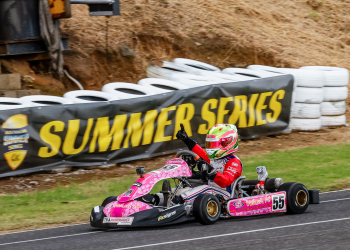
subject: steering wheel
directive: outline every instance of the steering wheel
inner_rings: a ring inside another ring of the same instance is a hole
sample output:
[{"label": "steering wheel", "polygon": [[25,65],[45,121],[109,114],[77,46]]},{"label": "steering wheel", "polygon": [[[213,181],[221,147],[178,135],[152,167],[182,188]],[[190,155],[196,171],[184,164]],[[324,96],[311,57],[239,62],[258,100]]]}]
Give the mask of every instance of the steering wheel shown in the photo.
[{"label": "steering wheel", "polygon": [[176,156],[178,159],[181,155],[182,156],[181,158],[187,163],[190,168],[192,172],[194,177],[197,176],[199,177],[201,174],[201,173],[198,169],[197,171],[193,169],[197,166],[197,164],[201,158],[198,155],[191,151],[187,150],[182,150],[178,152],[177,152]]}]

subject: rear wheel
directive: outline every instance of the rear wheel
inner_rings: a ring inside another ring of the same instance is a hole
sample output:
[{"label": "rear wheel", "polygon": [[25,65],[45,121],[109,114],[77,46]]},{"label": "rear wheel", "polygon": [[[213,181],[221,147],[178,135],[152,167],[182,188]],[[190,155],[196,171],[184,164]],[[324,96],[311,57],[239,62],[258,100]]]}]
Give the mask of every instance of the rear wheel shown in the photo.
[{"label": "rear wheel", "polygon": [[279,191],[285,191],[287,196],[287,213],[298,214],[304,213],[308,207],[309,203],[309,193],[307,189],[303,184],[295,182],[288,182],[290,183],[285,183],[280,186],[278,190]]},{"label": "rear wheel", "polygon": [[215,196],[211,194],[202,194],[196,198],[193,205],[193,213],[196,220],[200,223],[204,225],[214,224],[220,217],[220,213],[221,209],[220,203],[216,196]]},{"label": "rear wheel", "polygon": [[106,205],[114,201],[117,201],[118,196],[111,196],[107,198],[103,201],[101,206],[105,207]]}]

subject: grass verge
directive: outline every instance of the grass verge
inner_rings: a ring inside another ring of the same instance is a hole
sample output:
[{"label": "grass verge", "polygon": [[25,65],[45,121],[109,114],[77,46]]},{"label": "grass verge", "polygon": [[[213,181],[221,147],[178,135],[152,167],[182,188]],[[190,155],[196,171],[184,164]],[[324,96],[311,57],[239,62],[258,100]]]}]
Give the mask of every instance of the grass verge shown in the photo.
[{"label": "grass verge", "polygon": [[[68,186],[60,186],[50,190],[32,193],[23,193],[15,195],[8,195],[0,197],[0,213],[2,220],[0,224],[0,232],[12,230],[21,230],[31,228],[49,227],[51,225],[68,224],[88,222],[91,210],[95,205],[99,205],[105,198],[111,195],[118,195],[128,189],[137,178],[137,175],[129,175],[121,178],[91,181],[83,184],[72,184]],[[277,151],[273,153],[245,158],[242,159],[244,166],[244,174],[249,179],[256,179],[257,175],[255,171],[256,166],[266,166],[270,177],[280,177],[286,182],[300,182],[304,184],[310,189],[319,189],[322,191],[341,189],[350,186],[350,144],[341,144],[334,146],[320,146],[281,152]],[[158,183],[154,190],[159,190],[161,183]]]}]

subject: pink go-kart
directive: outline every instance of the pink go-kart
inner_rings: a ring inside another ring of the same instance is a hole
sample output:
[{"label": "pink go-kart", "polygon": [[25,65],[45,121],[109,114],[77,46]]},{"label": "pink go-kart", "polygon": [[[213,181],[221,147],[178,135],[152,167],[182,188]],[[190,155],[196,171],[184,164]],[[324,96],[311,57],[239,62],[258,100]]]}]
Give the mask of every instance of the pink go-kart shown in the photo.
[{"label": "pink go-kart", "polygon": [[[286,213],[299,214],[305,212],[309,204],[319,204],[318,190],[308,190],[303,184],[294,182],[284,183],[281,178],[266,178],[264,190],[254,188],[260,180],[245,180],[245,176],[241,176],[231,185],[229,198],[213,193],[210,188],[195,198],[194,202],[177,202],[174,198],[191,189],[201,185],[208,185],[207,170],[203,167],[201,171],[195,170],[200,158],[191,151],[184,150],[177,153],[176,158],[167,162],[165,166],[157,170],[146,173],[142,166],[135,171],[141,176],[127,191],[119,196],[112,196],[105,199],[101,206],[95,206],[92,210],[90,220],[91,226],[101,228],[144,227],[159,226],[175,224],[191,220],[195,220],[203,224],[212,224],[221,218],[257,215],[282,212]],[[161,191],[163,200],[161,206],[157,204],[149,193],[157,182],[164,180],[163,187],[166,179],[174,179],[176,186],[165,191]]]}]

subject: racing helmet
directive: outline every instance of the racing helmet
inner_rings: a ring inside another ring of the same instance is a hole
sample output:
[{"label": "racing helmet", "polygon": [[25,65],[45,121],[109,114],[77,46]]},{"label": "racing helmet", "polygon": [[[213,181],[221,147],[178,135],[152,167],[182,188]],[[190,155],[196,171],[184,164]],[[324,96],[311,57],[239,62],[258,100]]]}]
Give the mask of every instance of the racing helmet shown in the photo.
[{"label": "racing helmet", "polygon": [[233,153],[238,150],[238,134],[236,126],[231,124],[217,124],[210,129],[207,134],[206,139],[206,151],[209,159],[217,159]]}]

